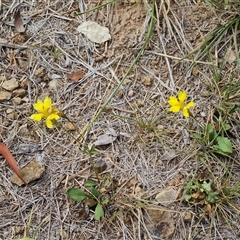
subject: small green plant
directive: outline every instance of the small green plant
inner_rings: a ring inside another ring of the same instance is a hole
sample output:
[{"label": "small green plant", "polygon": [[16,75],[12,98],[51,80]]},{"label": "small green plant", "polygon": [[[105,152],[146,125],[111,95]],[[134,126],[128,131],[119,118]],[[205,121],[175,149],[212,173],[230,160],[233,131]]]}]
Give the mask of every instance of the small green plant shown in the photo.
[{"label": "small green plant", "polygon": [[202,202],[202,204],[212,204],[216,203],[219,198],[219,191],[216,191],[213,186],[212,181],[212,180],[208,178],[206,179],[202,179],[199,177],[193,177],[190,181],[184,184],[184,189],[183,200],[189,203],[195,204],[198,203]]},{"label": "small green plant", "polygon": [[233,153],[232,144],[229,138],[224,136],[225,132],[231,129],[231,126],[228,124],[223,122],[219,122],[217,125],[209,124],[206,125],[204,129],[204,133],[203,134],[195,133],[194,136],[200,143],[200,144],[204,146],[208,146],[213,152],[223,155],[227,155]]},{"label": "small green plant", "polygon": [[81,153],[89,155],[89,161],[92,167],[92,169],[93,169],[98,180],[99,182],[99,177],[98,172],[95,167],[94,165],[93,156],[94,155],[98,154],[99,153],[95,150],[95,146],[93,144],[90,148],[86,147],[88,148],[81,150],[79,150],[79,153]]},{"label": "small green plant", "polygon": [[67,192],[68,197],[75,201],[80,202],[84,201],[83,202],[90,207],[94,207],[94,219],[96,220],[100,220],[104,215],[104,206],[109,203],[110,199],[105,192],[105,188],[111,185],[111,181],[109,179],[105,179],[103,182],[99,183],[93,180],[89,179],[85,181],[84,186],[84,190],[81,190],[77,188],[70,188]]},{"label": "small green plant", "polygon": [[110,182],[108,179],[106,180],[101,181],[98,171],[95,167],[93,159],[93,155],[99,154],[98,153],[95,149],[95,148],[94,144],[89,148],[87,148],[83,150],[79,150],[79,152],[89,155],[89,161],[95,174],[97,178],[97,181],[96,181],[89,179],[85,181],[84,186],[85,190],[81,190],[77,188],[70,188],[67,192],[68,197],[78,202],[84,201],[84,203],[91,207],[94,207],[94,219],[96,220],[100,220],[104,215],[104,210],[103,206],[107,204],[109,201],[105,194],[104,196],[100,193],[100,189],[102,189],[106,187]]},{"label": "small green plant", "polygon": [[58,60],[63,56],[64,56],[63,52],[59,49],[57,47],[56,50],[55,48],[53,52],[51,52],[51,53],[54,59],[54,60]]},{"label": "small green plant", "polygon": [[194,205],[205,206],[205,212],[208,213],[212,212],[214,208],[218,208],[222,213],[223,209],[223,205],[228,205],[234,210],[240,211],[238,207],[236,208],[233,200],[239,198],[240,194],[240,184],[236,182],[231,183],[228,178],[223,177],[219,178],[213,176],[214,181],[211,178],[207,177],[202,172],[193,176],[189,181],[184,183],[183,187],[182,200],[190,204]]}]

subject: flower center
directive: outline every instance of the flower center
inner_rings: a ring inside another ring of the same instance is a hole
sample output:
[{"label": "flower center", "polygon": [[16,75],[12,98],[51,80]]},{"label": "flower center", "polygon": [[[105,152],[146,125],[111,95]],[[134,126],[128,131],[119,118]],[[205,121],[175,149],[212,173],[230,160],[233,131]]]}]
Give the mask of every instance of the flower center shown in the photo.
[{"label": "flower center", "polygon": [[184,102],[180,102],[180,108],[182,111],[185,107],[185,106]]}]

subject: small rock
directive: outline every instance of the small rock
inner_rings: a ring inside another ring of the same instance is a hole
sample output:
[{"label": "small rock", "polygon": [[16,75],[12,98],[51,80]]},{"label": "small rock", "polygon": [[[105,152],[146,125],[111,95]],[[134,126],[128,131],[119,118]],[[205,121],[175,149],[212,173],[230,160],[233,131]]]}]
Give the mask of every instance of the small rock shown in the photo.
[{"label": "small rock", "polygon": [[134,91],[133,90],[129,90],[128,95],[128,97],[133,97],[134,95]]},{"label": "small rock", "polygon": [[50,80],[49,76],[48,75],[44,75],[43,78],[44,83],[45,82],[49,82]]},{"label": "small rock", "polygon": [[46,71],[47,70],[43,67],[38,67],[40,68],[37,68],[34,74],[36,77],[43,77],[45,75]]},{"label": "small rock", "polygon": [[29,60],[23,58],[19,58],[18,61],[19,67],[20,65],[21,70],[26,71],[27,71],[27,70],[29,67]]},{"label": "small rock", "polygon": [[140,198],[142,198],[146,193],[143,189],[142,187],[138,186],[136,186],[134,190],[134,195]]},{"label": "small rock", "polygon": [[58,90],[59,88],[59,80],[58,79],[54,79],[50,81],[49,84],[49,88],[53,90]]},{"label": "small rock", "polygon": [[117,95],[120,99],[123,98],[124,94],[125,93],[121,90],[120,90]]},{"label": "small rock", "polygon": [[158,193],[155,198],[159,203],[165,206],[167,206],[176,200],[178,196],[178,191],[177,191],[171,186],[170,186],[166,188],[161,190],[162,191]]},{"label": "small rock", "polygon": [[94,170],[98,173],[100,173],[106,170],[107,169],[107,165],[105,161],[101,160],[99,160],[95,162],[94,165]]},{"label": "small rock", "polygon": [[12,120],[15,120],[17,118],[17,114],[14,112],[9,114],[8,113],[7,117]]},{"label": "small rock", "polygon": [[72,131],[76,130],[76,127],[70,122],[66,122],[65,124],[65,128],[70,131]]},{"label": "small rock", "polygon": [[158,126],[157,124],[157,130],[162,131],[165,129],[165,126],[159,124]]},{"label": "small rock", "polygon": [[20,84],[23,89],[27,90],[28,88],[28,81],[30,81],[26,78],[22,80],[21,84]]},{"label": "small rock", "polygon": [[11,93],[6,91],[0,91],[0,101],[9,100],[11,97]]},{"label": "small rock", "polygon": [[[26,166],[19,170],[21,175],[27,183],[31,182],[40,178],[43,174],[45,169],[44,168],[42,164],[41,164],[37,161],[33,161],[29,163]],[[11,181],[19,186],[21,186],[25,184],[19,179],[15,173],[11,176]]]},{"label": "small rock", "polygon": [[12,95],[14,96],[12,97],[24,97],[26,94],[26,90],[25,90],[22,88],[14,90]]},{"label": "small rock", "polygon": [[99,62],[103,60],[104,58],[104,56],[97,56],[95,59],[96,62]]},{"label": "small rock", "polygon": [[61,75],[57,74],[52,74],[52,76],[51,74],[49,78],[52,79],[61,79],[63,77]]},{"label": "small rock", "polygon": [[194,76],[198,76],[199,72],[199,68],[200,67],[197,66],[193,67],[192,72],[192,73]]},{"label": "small rock", "polygon": [[97,139],[93,144],[96,146],[101,146],[110,144],[114,142],[117,138],[119,134],[116,130],[112,128],[108,128],[108,130],[104,133],[106,134],[99,135]]},{"label": "small rock", "polygon": [[159,62],[158,60],[153,60],[151,61],[152,65],[156,66]]},{"label": "small rock", "polygon": [[152,78],[148,76],[144,76],[142,80],[142,83],[146,86],[151,86],[152,84]]},{"label": "small rock", "polygon": [[6,127],[11,126],[9,125],[13,122],[12,121],[6,120],[4,121],[3,121],[2,125]]},{"label": "small rock", "polygon": [[22,125],[19,127],[18,133],[20,136],[24,136],[29,134],[30,132],[29,133],[28,125],[26,124]]},{"label": "small rock", "polygon": [[183,213],[183,218],[185,222],[191,222],[192,217],[192,213],[188,211]]},{"label": "small rock", "polygon": [[152,206],[152,208],[151,205],[146,207],[147,216],[150,220],[150,222],[146,222],[146,226],[152,236],[152,239],[156,240],[163,239],[167,239],[171,238],[175,230],[175,227],[172,215],[172,213],[166,209],[167,210],[162,209],[158,209],[157,206]]},{"label": "small rock", "polygon": [[13,112],[15,110],[11,108],[8,108],[6,111],[7,114],[9,114]]},{"label": "small rock", "polygon": [[144,102],[140,99],[138,99],[137,98],[136,103],[138,107],[143,107],[144,106]]},{"label": "small rock", "polygon": [[113,110],[114,108],[110,105],[106,105],[104,109],[105,112],[109,112]]},{"label": "small rock", "polygon": [[17,79],[15,78],[13,78],[7,81],[3,82],[2,87],[4,89],[8,91],[12,91],[19,87],[19,83]]},{"label": "small rock", "polygon": [[7,116],[8,118],[12,120],[16,119],[17,114],[16,113],[14,110],[14,109],[9,108],[6,110]]},{"label": "small rock", "polygon": [[3,74],[1,74],[0,77],[0,83],[3,82],[7,81],[6,80],[6,76]]},{"label": "small rock", "polygon": [[22,101],[22,99],[20,97],[16,97],[12,99],[12,102],[16,105],[20,105]]}]

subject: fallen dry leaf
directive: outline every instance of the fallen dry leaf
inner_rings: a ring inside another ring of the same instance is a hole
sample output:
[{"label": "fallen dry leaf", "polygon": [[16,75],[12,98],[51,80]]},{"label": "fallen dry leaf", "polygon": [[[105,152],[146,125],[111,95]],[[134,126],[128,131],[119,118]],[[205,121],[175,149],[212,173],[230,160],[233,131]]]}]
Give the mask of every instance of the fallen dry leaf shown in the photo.
[{"label": "fallen dry leaf", "polygon": [[18,10],[14,16],[14,25],[16,29],[19,33],[21,33],[25,32],[25,27],[24,29],[23,23],[20,12],[20,10]]},{"label": "fallen dry leaf", "polygon": [[0,153],[7,161],[9,165],[16,175],[21,179],[24,184],[28,185],[27,183],[22,177],[19,170],[17,163],[15,159],[12,155],[8,148],[2,143],[0,143]]},{"label": "fallen dry leaf", "polygon": [[67,75],[67,79],[69,80],[73,80],[73,81],[77,82],[83,78],[84,74],[83,72],[79,71],[72,73]]}]

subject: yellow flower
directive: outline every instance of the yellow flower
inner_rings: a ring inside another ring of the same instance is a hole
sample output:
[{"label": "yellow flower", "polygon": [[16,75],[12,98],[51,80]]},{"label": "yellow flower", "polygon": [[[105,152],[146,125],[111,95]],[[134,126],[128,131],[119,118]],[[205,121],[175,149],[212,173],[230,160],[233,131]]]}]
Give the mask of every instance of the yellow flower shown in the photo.
[{"label": "yellow flower", "polygon": [[185,105],[185,101],[187,97],[187,95],[185,91],[180,91],[178,94],[178,98],[174,97],[175,96],[170,96],[170,97],[168,101],[169,105],[171,106],[169,110],[172,112],[178,112],[182,111],[183,116],[185,117],[189,117],[189,111],[188,109],[195,106],[195,103],[193,102],[192,101],[186,104]]},{"label": "yellow flower", "polygon": [[53,124],[60,118],[60,113],[58,109],[53,106],[51,98],[47,97],[43,100],[45,101],[42,101],[38,99],[36,103],[33,104],[34,109],[39,113],[32,114],[29,118],[35,121],[41,121],[43,117],[45,120],[46,126],[49,128],[53,128]]}]

